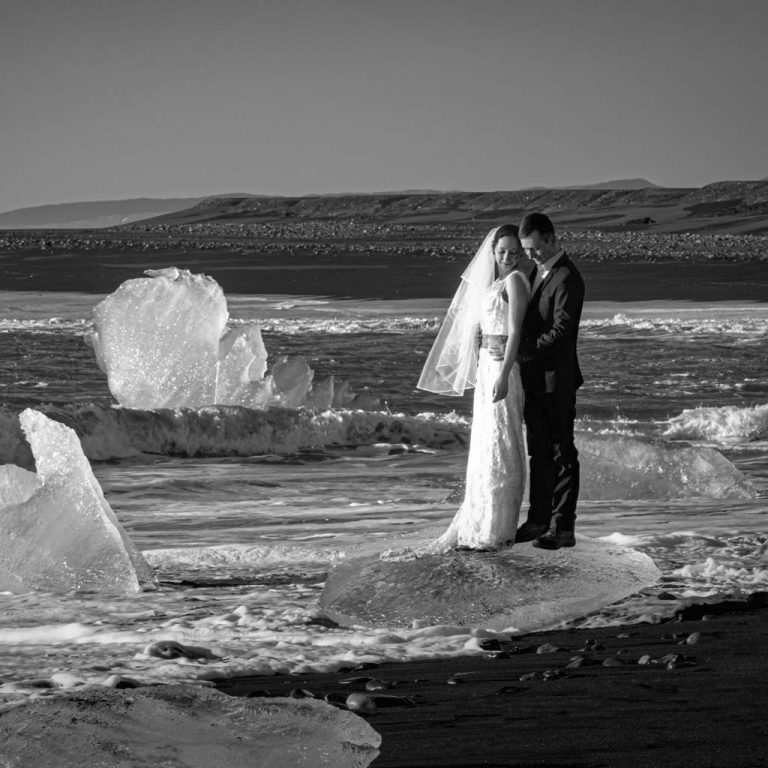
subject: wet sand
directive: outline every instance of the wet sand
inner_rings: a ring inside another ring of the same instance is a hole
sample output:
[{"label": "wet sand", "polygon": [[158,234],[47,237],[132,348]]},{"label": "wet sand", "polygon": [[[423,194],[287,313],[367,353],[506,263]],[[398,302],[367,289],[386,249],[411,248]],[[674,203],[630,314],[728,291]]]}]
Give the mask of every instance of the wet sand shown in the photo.
[{"label": "wet sand", "polygon": [[[24,292],[71,292],[101,295],[111,293],[126,280],[143,277],[145,270],[174,266],[213,277],[227,294],[265,295],[280,294],[325,296],[361,300],[450,299],[475,246],[475,241],[465,243],[460,254],[433,256],[429,242],[417,245],[412,252],[385,251],[372,243],[363,254],[340,247],[321,257],[311,251],[298,248],[285,252],[242,253],[227,249],[200,250],[183,248],[143,252],[135,246],[124,251],[48,249],[4,250],[0,244],[0,281],[5,291]],[[655,300],[720,302],[733,299],[763,302],[768,294],[768,269],[763,261],[731,261],[698,263],[683,261],[661,263],[630,255],[621,260],[595,259],[596,253],[580,244],[570,252],[587,282],[587,301],[648,301]]]},{"label": "wet sand", "polygon": [[[369,677],[387,682],[393,687],[369,695],[388,694],[412,700],[382,707],[364,717],[384,738],[374,768],[413,768],[431,766],[570,766],[584,768],[711,766],[741,768],[766,765],[768,748],[768,609],[768,593],[757,593],[748,601],[689,608],[681,619],[662,624],[546,632],[516,637],[481,656],[387,664],[371,669],[352,669],[334,674],[258,677],[216,681],[221,690],[236,696],[286,696],[296,689],[305,689],[319,697],[365,691],[366,680],[342,681]],[[537,649],[548,644],[561,649],[537,654]],[[567,667],[574,658],[585,658],[581,666]],[[651,663],[638,664],[643,655],[651,657]],[[661,659],[676,657],[672,665]]]}]

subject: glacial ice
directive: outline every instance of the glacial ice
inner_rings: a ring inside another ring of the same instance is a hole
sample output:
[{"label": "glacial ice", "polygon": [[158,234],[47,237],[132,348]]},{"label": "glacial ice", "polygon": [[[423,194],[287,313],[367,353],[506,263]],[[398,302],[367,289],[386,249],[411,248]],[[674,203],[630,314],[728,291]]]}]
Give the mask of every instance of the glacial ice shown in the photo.
[{"label": "glacial ice", "polygon": [[[226,300],[220,287],[212,278],[172,267],[145,271],[148,277],[128,280],[94,309],[94,328],[87,340],[93,348],[99,367],[107,374],[109,389],[121,405],[134,409],[193,408],[214,405],[237,405],[253,408],[272,406],[295,408],[301,405],[328,407],[346,404],[352,397],[344,385],[336,386],[332,378],[313,388],[313,371],[302,357],[279,357],[267,375],[267,354],[258,324],[253,323],[227,329],[228,313]],[[362,398],[355,403],[358,407],[364,403]]]},{"label": "glacial ice", "polygon": [[36,473],[12,464],[0,465],[0,509],[8,506],[22,504],[34,495],[42,486]]},{"label": "glacial ice", "polygon": [[82,450],[78,437],[72,429],[48,418],[38,411],[27,409],[20,414],[19,420],[35,459],[37,474],[6,464],[0,476],[0,582],[5,581],[5,575],[21,583],[27,588],[58,591],[85,590],[128,593],[139,591],[142,583],[153,582],[153,573],[141,554],[133,545],[108,504]]},{"label": "glacial ice", "polygon": [[[545,629],[566,620],[577,618],[611,604],[656,582],[661,574],[651,559],[642,553],[613,544],[578,536],[576,548],[548,551],[526,546],[511,547],[494,553],[458,552],[409,559],[387,560],[375,553],[344,561],[329,573],[320,601],[322,614],[340,623],[381,627],[409,627],[416,621],[422,626],[439,624],[479,627],[499,631],[513,628],[522,631]],[[415,549],[421,542],[409,542]]]},{"label": "glacial ice", "polygon": [[380,736],[363,718],[318,700],[281,698],[235,698],[214,690],[188,685],[167,685],[133,689],[129,691],[93,687],[46,698],[38,698],[5,713],[0,724],[0,763],[8,768],[77,768],[84,766],[168,765],[181,766],[241,766],[245,768],[367,768],[379,754]]},{"label": "glacial ice", "polygon": [[732,498],[748,499],[755,497],[756,492],[744,474],[717,450],[708,447],[678,445],[613,435],[603,436],[580,434],[576,437],[581,467],[581,481],[580,498],[584,500],[625,500],[701,498],[721,499]]}]

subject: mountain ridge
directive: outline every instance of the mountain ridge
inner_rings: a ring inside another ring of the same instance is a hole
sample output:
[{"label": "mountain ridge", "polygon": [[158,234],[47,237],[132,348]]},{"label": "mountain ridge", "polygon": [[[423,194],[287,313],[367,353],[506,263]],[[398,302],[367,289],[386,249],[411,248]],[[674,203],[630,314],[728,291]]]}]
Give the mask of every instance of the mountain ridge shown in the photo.
[{"label": "mountain ridge", "polygon": [[440,191],[412,190],[372,193],[339,193],[293,196],[274,196],[237,193],[191,198],[132,198],[127,200],[66,203],[18,209],[0,214],[0,229],[100,229],[145,226],[150,229],[167,226],[256,221],[267,219],[321,219],[364,218],[416,220],[447,220],[508,217],[514,218],[529,210],[543,210],[562,223],[578,217],[586,226],[590,221],[597,226],[660,226],[673,220],[683,222],[694,217],[717,218],[720,224],[728,219],[764,217],[768,212],[768,179],[759,181],[720,181],[697,188],[688,187],[676,188],[658,186],[644,179],[623,179],[591,185],[549,188],[537,187],[506,191]]}]

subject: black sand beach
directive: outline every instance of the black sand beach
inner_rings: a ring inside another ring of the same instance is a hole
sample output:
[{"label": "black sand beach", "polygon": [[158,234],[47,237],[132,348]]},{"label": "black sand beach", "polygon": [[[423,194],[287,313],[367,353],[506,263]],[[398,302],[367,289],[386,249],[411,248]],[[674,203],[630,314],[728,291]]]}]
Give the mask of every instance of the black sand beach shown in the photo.
[{"label": "black sand beach", "polygon": [[[364,299],[449,298],[477,243],[476,235],[451,237],[434,224],[416,238],[393,243],[373,238],[283,242],[245,238],[222,240],[213,232],[198,240],[173,242],[161,235],[133,237],[103,232],[0,232],[0,281],[5,291],[70,291],[99,294],[109,293],[126,280],[143,276],[145,270],[174,266],[213,277],[227,294],[295,294]],[[610,234],[597,232],[565,234],[562,240],[570,255],[576,260],[588,286],[587,301],[722,301],[736,298],[741,301],[764,301],[768,293],[768,235],[696,235],[692,241],[684,235]]]},{"label": "black sand beach", "polygon": [[512,638],[500,648],[490,641],[487,655],[385,665],[371,669],[352,669],[335,674],[257,677],[216,681],[219,689],[235,696],[285,696],[300,688],[319,697],[365,691],[366,677],[381,680],[392,686],[370,696],[391,695],[412,700],[379,707],[365,718],[383,737],[375,768],[403,768],[495,766],[554,766],[576,768],[624,768],[710,766],[741,768],[765,766],[768,747],[768,702],[767,595],[757,592],[749,601],[690,607],[679,619],[661,624],[545,632]]}]

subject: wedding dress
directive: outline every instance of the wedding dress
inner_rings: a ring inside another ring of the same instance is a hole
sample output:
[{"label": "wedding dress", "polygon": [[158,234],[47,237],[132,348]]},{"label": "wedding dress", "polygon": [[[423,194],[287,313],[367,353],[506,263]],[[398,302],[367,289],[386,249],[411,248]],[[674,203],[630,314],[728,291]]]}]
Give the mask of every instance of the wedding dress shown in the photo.
[{"label": "wedding dress", "polygon": [[[520,377],[519,364],[515,362],[510,373],[507,397],[499,402],[493,403],[493,389],[503,363],[493,359],[487,349],[481,348],[478,355],[473,407],[473,417],[467,466],[464,500],[445,533],[433,542],[416,549],[384,552],[384,559],[411,559],[433,554],[441,554],[459,548],[494,550],[513,543],[526,484],[527,468],[527,455],[523,429],[524,394]],[[482,296],[479,320],[483,335],[508,335],[509,308],[504,293],[504,280],[495,280]],[[522,272],[514,271],[513,279],[520,280],[530,296],[530,284]]]},{"label": "wedding dress", "polygon": [[[492,402],[494,386],[503,362],[494,360],[485,347],[479,352],[464,500],[447,530],[435,543],[435,550],[444,551],[457,547],[468,547],[474,549],[495,549],[513,542],[526,483],[527,457],[522,423],[524,399],[518,362],[514,364],[510,373],[507,397],[496,403]],[[491,286],[484,298],[479,325],[484,335],[508,335],[508,304],[503,296],[504,282],[498,279]],[[529,293],[529,282],[521,272],[514,272],[513,278],[521,281]]]}]

